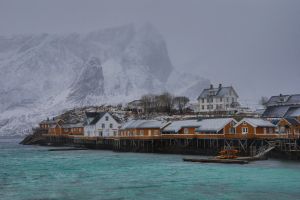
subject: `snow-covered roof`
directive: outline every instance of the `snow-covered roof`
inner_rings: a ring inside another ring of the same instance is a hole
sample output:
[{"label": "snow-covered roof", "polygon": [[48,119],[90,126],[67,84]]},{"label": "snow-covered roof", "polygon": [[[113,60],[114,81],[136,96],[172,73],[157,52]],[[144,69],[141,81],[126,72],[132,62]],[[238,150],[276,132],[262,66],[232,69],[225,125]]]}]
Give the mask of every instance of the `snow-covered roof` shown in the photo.
[{"label": "snow-covered roof", "polygon": [[49,124],[49,125],[58,123],[59,122],[63,120],[59,119],[50,119],[52,120],[46,119],[48,120],[44,120],[39,123]]},{"label": "snow-covered roof", "polygon": [[264,112],[262,116],[264,117],[271,118],[276,118],[291,117],[295,117],[300,116],[300,106],[294,105],[296,106],[281,105],[283,106],[269,106]]},{"label": "snow-covered roof", "polygon": [[268,100],[267,105],[267,106],[280,105],[291,105],[300,104],[300,94],[295,94],[291,95],[283,95],[273,96]]},{"label": "snow-covered roof", "polygon": [[106,113],[111,117],[118,123],[120,123],[120,120],[116,117],[110,113],[109,112],[86,112],[86,119],[84,125],[94,125],[105,116]]},{"label": "snow-covered roof", "polygon": [[200,126],[200,122],[197,120],[182,120],[178,121],[174,121],[172,122],[168,125],[161,131],[166,132],[177,132],[181,129],[183,128],[194,127],[196,128]]},{"label": "snow-covered roof", "polygon": [[269,121],[267,120],[256,118],[243,118],[239,123],[234,126],[236,127],[242,123],[245,122],[253,126],[254,127],[277,127]]},{"label": "snow-covered roof", "polygon": [[289,106],[271,106],[266,109],[262,115],[264,117],[275,118],[279,118],[284,117],[288,110],[289,110]]},{"label": "snow-covered roof", "polygon": [[300,107],[296,107],[298,108],[294,108],[290,109],[286,115],[288,115],[285,117],[296,117],[300,116]]},{"label": "snow-covered roof", "polygon": [[201,121],[200,122],[200,127],[196,129],[196,132],[217,132],[223,129],[226,125],[232,121],[234,121],[236,123],[238,122],[235,119],[231,118],[215,118],[213,119],[205,119]]},{"label": "snow-covered roof", "polygon": [[290,124],[294,126],[300,126],[300,123],[297,119],[293,118],[284,118],[284,120],[285,120]]},{"label": "snow-covered roof", "polygon": [[129,121],[122,125],[121,129],[128,129],[145,128],[161,128],[161,127],[163,123],[161,121],[155,120],[132,120],[130,121]]},{"label": "snow-covered roof", "polygon": [[83,123],[77,123],[75,124],[66,124],[62,125],[62,128],[78,128],[83,127]]},{"label": "snow-covered roof", "polygon": [[233,88],[232,86],[226,87],[222,87],[222,86],[218,88],[212,88],[204,89],[198,98],[198,99],[202,98],[206,98],[210,96],[211,96],[212,93],[214,94],[212,96],[219,97],[223,97],[227,95],[231,95],[230,94],[232,91],[233,93],[237,98],[238,96],[236,92]]}]

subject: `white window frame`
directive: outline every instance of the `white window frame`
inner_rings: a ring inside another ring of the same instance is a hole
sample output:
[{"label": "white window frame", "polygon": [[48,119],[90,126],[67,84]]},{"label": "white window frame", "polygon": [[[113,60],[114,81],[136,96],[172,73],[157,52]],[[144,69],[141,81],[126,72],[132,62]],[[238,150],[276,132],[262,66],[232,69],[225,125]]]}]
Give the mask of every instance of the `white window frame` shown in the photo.
[{"label": "white window frame", "polygon": [[236,133],[236,129],[233,127],[231,127],[230,130],[230,134],[235,134]]},{"label": "white window frame", "polygon": [[189,132],[188,128],[184,128],[184,134],[188,134]]},{"label": "white window frame", "polygon": [[248,127],[242,127],[242,134],[248,134]]}]

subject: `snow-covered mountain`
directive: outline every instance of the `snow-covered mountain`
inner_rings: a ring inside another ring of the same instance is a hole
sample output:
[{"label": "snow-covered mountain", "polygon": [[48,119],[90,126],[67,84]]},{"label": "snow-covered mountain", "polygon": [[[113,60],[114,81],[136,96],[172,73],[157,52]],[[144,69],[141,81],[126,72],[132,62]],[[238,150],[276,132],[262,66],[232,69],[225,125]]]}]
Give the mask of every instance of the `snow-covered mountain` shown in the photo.
[{"label": "snow-covered mountain", "polygon": [[52,35],[48,34],[32,35],[23,35],[7,37],[0,37],[0,134],[21,134],[29,130],[40,120],[69,108],[76,106],[109,103],[123,103],[137,98],[146,93],[156,93],[167,90],[173,93],[187,95],[194,98],[209,84],[208,80],[186,73],[182,73],[175,70],[169,58],[166,44],[163,38],[151,24],[147,24],[138,27],[130,25],[100,30],[85,34]]}]

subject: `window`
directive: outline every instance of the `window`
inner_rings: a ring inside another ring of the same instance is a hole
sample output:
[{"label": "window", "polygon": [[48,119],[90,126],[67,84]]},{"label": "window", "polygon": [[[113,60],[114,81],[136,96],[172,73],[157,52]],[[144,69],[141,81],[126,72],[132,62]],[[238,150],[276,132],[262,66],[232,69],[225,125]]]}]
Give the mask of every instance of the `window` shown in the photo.
[{"label": "window", "polygon": [[232,102],[235,102],[235,100],[233,96],[232,98]]},{"label": "window", "polygon": [[102,124],[102,128],[105,128],[105,124],[103,122]]},{"label": "window", "polygon": [[245,121],[241,124],[246,125],[247,125],[247,123]]},{"label": "window", "polygon": [[144,130],[140,130],[140,135],[143,136],[144,134]]},{"label": "window", "polygon": [[263,128],[264,135],[265,134],[267,133],[267,128]]},{"label": "window", "polygon": [[108,121],[109,119],[108,115],[107,117],[106,115],[105,120]]},{"label": "window", "polygon": [[188,134],[189,132],[188,128],[184,128],[184,134]]},{"label": "window", "polygon": [[269,133],[273,133],[273,129],[271,128],[269,128]]},{"label": "window", "polygon": [[113,135],[116,136],[117,134],[117,132],[115,131],[113,131]]},{"label": "window", "polygon": [[154,135],[158,135],[158,130],[154,130]]},{"label": "window", "polygon": [[229,98],[227,96],[226,101],[229,102]]},{"label": "window", "polygon": [[235,128],[231,127],[233,128],[230,128],[230,132],[231,134],[235,134]]},{"label": "window", "polygon": [[148,135],[151,136],[152,135],[152,131],[150,130],[148,130]]},{"label": "window", "polygon": [[279,132],[281,133],[285,133],[286,131],[285,132],[285,127],[281,126],[280,128],[279,126]]},{"label": "window", "polygon": [[242,133],[245,134],[249,133],[248,132],[248,128],[247,127],[243,127],[242,129]]},{"label": "window", "polygon": [[202,98],[202,103],[204,103],[204,98]]},{"label": "window", "polygon": [[222,97],[220,97],[220,102],[222,102]]},{"label": "window", "polygon": [[110,124],[110,128],[113,128],[113,124],[111,122]]},{"label": "window", "polygon": [[202,110],[206,109],[205,108],[204,104],[203,106],[202,104]]}]

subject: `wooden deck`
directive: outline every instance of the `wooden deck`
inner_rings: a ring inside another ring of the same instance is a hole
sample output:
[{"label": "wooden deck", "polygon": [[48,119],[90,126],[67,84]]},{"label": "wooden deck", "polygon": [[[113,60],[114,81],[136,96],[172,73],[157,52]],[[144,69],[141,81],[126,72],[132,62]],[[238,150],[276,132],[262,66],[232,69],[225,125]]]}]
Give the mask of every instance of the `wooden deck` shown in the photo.
[{"label": "wooden deck", "polygon": [[116,140],[129,140],[127,139],[134,140],[146,140],[167,139],[238,139],[242,140],[249,139],[300,139],[299,135],[279,134],[257,134],[253,135],[241,134],[166,134],[147,136],[126,136],[104,137],[88,137],[81,135],[59,135],[47,134],[43,134],[44,136],[49,137],[63,137],[76,139],[93,140],[109,139]]}]

